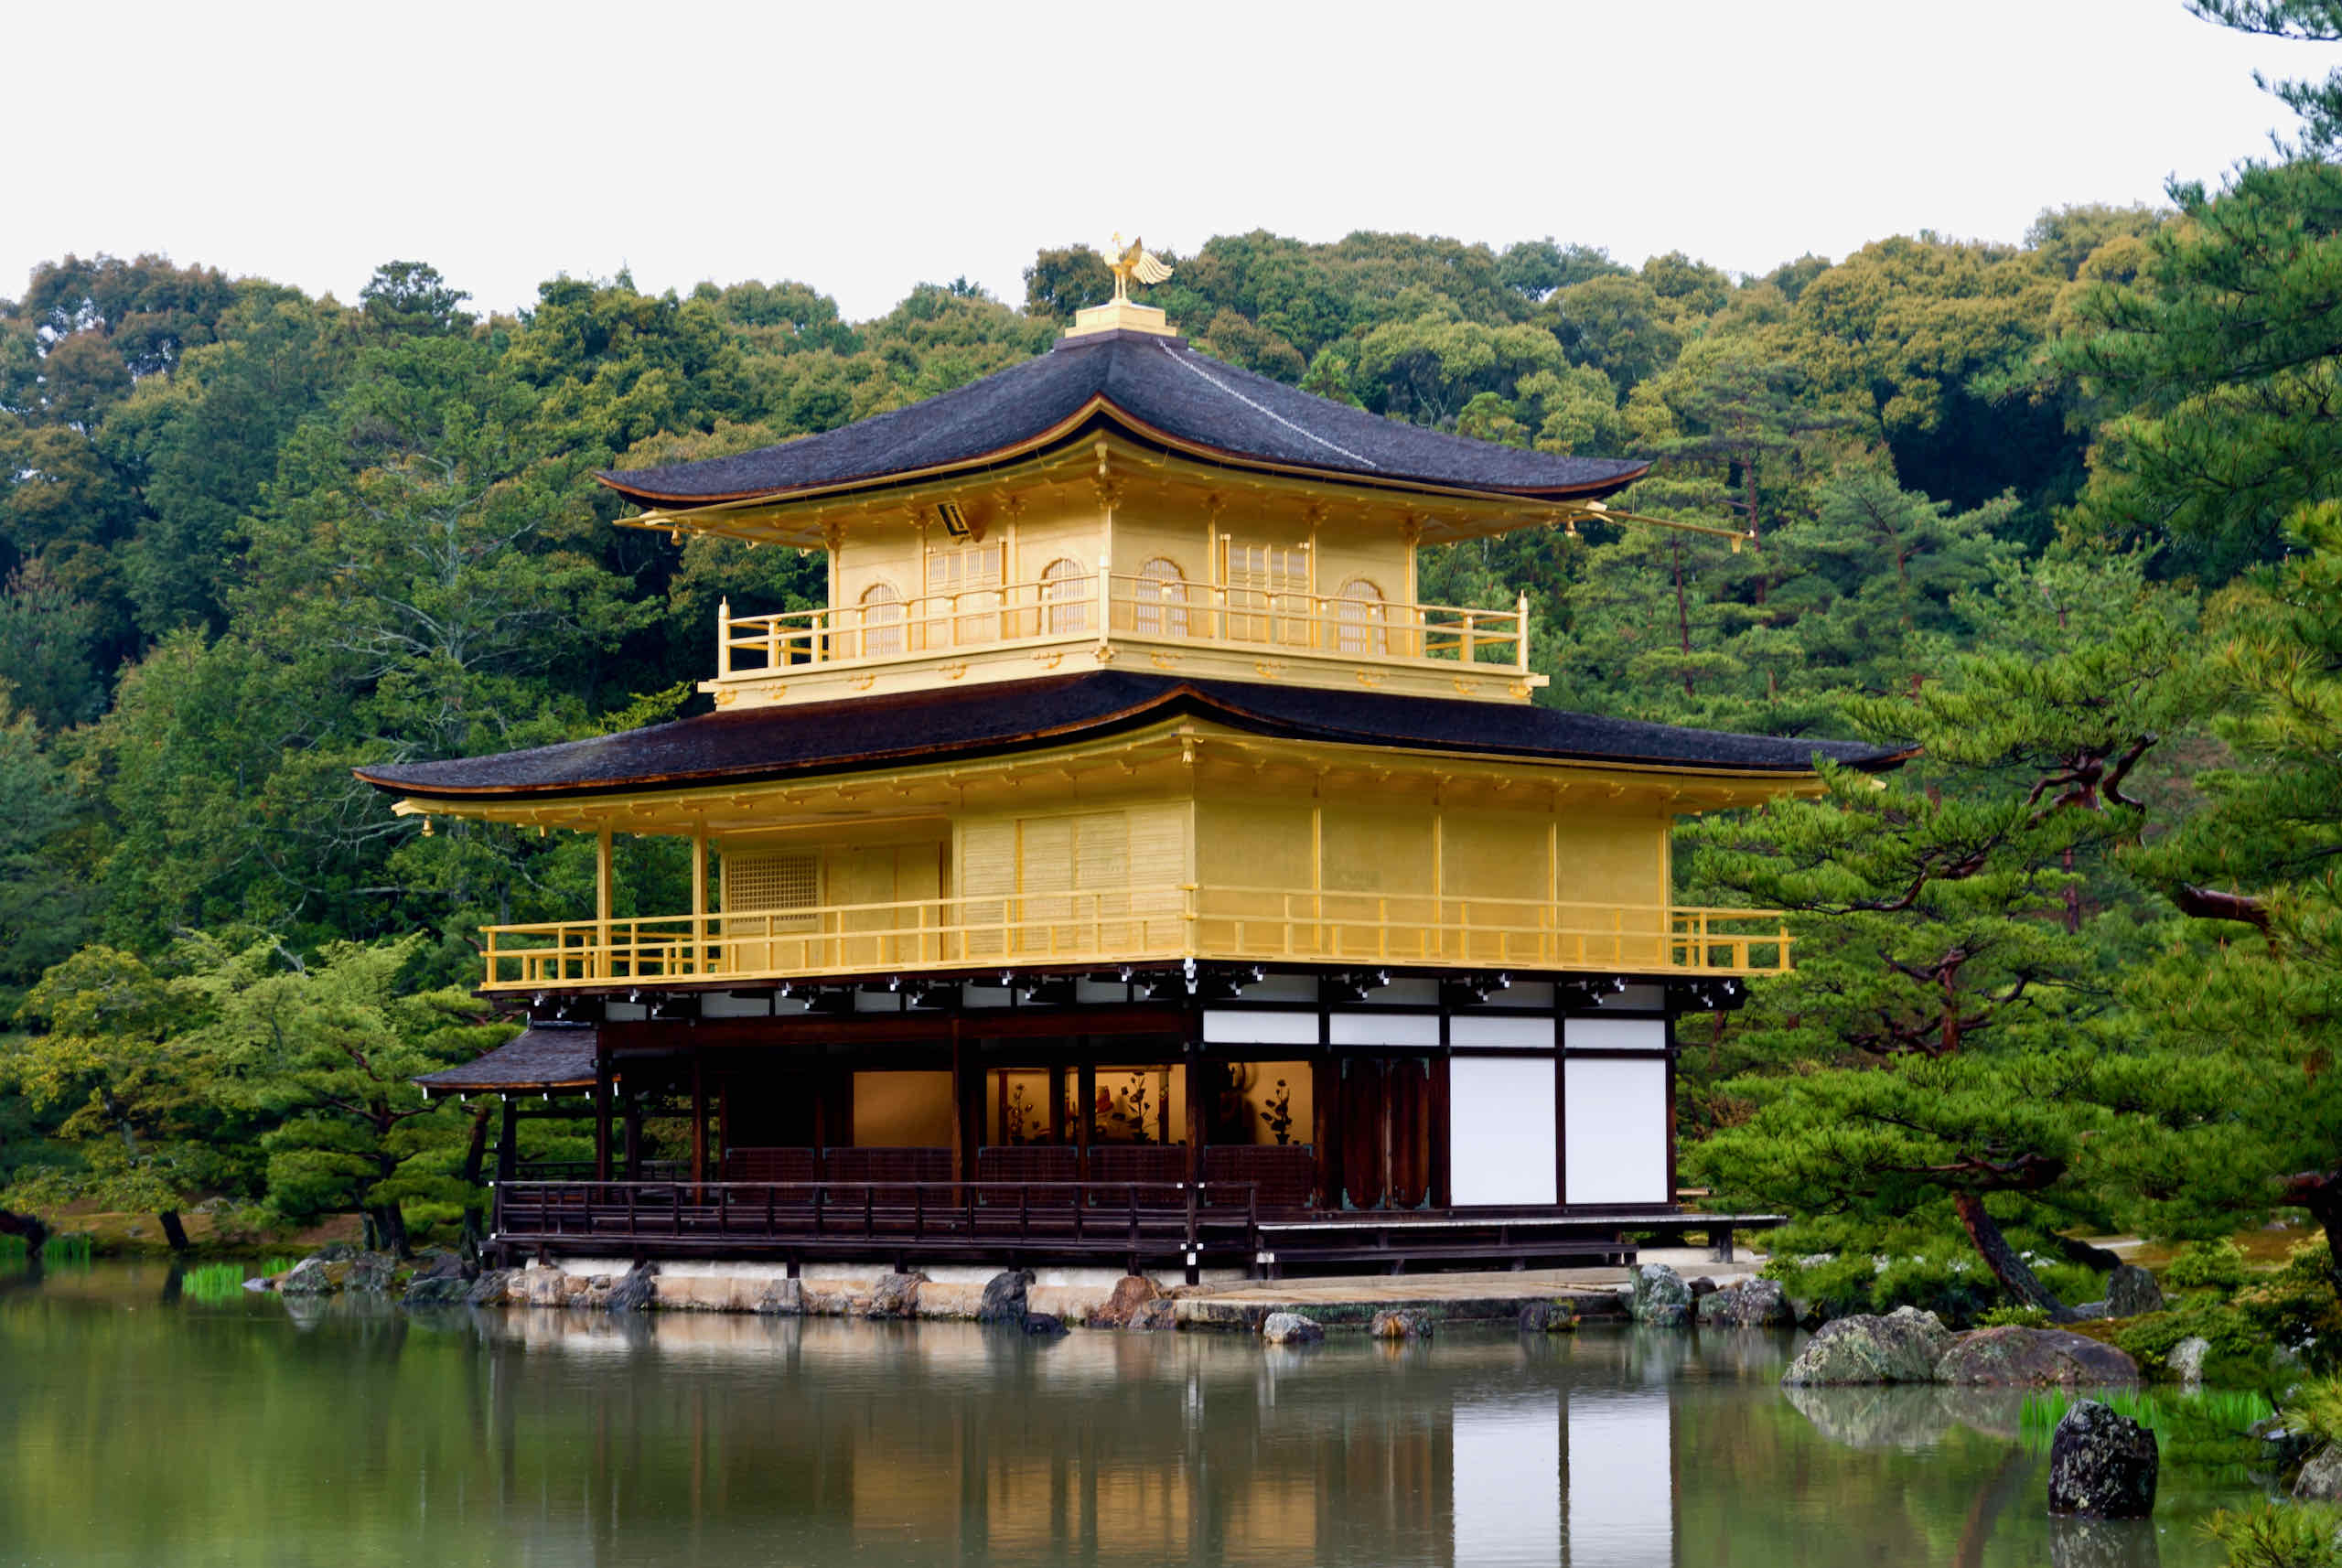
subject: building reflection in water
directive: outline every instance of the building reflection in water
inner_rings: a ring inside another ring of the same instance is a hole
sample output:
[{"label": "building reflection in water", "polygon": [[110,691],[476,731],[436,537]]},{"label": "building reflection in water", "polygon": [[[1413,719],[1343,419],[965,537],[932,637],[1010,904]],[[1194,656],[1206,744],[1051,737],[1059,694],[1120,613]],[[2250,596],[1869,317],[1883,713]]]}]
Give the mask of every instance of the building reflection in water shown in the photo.
[{"label": "building reflection in water", "polygon": [[[1668,1381],[1680,1353],[1664,1340],[1603,1333],[1548,1338],[1456,1335],[1428,1348],[1339,1345],[1295,1354],[1218,1337],[1081,1333],[1051,1342],[954,1326],[670,1316],[630,1324],[534,1313],[493,1323],[489,1421],[510,1505],[543,1497],[546,1546],[578,1524],[591,1540],[580,1561],[629,1561],[643,1531],[690,1539],[703,1561],[729,1562],[740,1548],[917,1563],[1026,1562],[1649,1565],[1675,1561],[1677,1455]],[[591,1445],[586,1498],[575,1496],[577,1442]],[[591,1412],[583,1430],[559,1434],[583,1395]],[[546,1375],[543,1359],[574,1364],[575,1376]]]}]

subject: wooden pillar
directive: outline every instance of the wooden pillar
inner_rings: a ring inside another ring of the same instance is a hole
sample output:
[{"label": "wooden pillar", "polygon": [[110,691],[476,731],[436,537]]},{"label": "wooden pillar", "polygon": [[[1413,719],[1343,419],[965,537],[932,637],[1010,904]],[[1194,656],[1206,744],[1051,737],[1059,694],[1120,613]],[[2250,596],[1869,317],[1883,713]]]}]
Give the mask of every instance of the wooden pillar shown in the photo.
[{"label": "wooden pillar", "polygon": [[495,1178],[500,1183],[516,1179],[518,1160],[517,1134],[519,1104],[510,1094],[502,1097]]},{"label": "wooden pillar", "polygon": [[691,1175],[694,1185],[705,1181],[707,1108],[702,1052],[694,1047],[692,1055],[693,1138],[691,1155]]},{"label": "wooden pillar", "polygon": [[697,973],[707,973],[706,952],[708,905],[707,875],[707,830],[704,817],[694,817],[692,853],[693,969]]},{"label": "wooden pillar", "polygon": [[1077,1119],[1075,1126],[1077,1146],[1081,1152],[1080,1165],[1085,1180],[1089,1175],[1088,1152],[1093,1141],[1096,1095],[1096,1069],[1088,1036],[1083,1036],[1077,1040],[1082,1053],[1077,1070]]},{"label": "wooden pillar", "polygon": [[1048,1068],[1048,1091],[1050,1102],[1049,1141],[1053,1146],[1064,1146],[1068,1141],[1068,1124],[1065,1107],[1065,1068],[1063,1062],[1054,1062]]},{"label": "wooden pillar", "polygon": [[611,1088],[609,1058],[607,1049],[597,1049],[594,1104],[596,1150],[595,1158],[596,1181],[610,1180],[610,1139]]},{"label": "wooden pillar", "polygon": [[1340,1208],[1343,1176],[1340,1160],[1341,1134],[1338,1109],[1341,1084],[1338,1061],[1322,1048],[1312,1061],[1312,1138],[1316,1153],[1318,1208],[1328,1210]]},{"label": "wooden pillar", "polygon": [[983,1074],[970,1044],[964,1037],[961,1017],[953,1016],[951,1034],[951,1064],[953,1106],[953,1166],[958,1181],[974,1181],[978,1149],[983,1141],[984,1129]]},{"label": "wooden pillar", "polygon": [[1191,1184],[1202,1182],[1207,1115],[1207,1066],[1203,1052],[1200,1012],[1191,1007],[1186,1013],[1186,1039],[1184,1044],[1186,1136],[1187,1181]]},{"label": "wooden pillar", "polygon": [[596,885],[598,961],[596,967],[597,977],[608,980],[614,972],[610,953],[611,937],[610,924],[614,907],[613,829],[609,821],[606,818],[598,827]]},{"label": "wooden pillar", "polygon": [[639,1181],[642,1176],[641,1160],[642,1149],[642,1106],[640,1095],[629,1091],[623,1100],[623,1152],[625,1180]]},{"label": "wooden pillar", "polygon": [[[1428,1062],[1428,1202],[1432,1208],[1444,1209],[1452,1207],[1452,1150],[1450,1133],[1450,1055],[1444,1049]],[[1442,1032],[1445,1036],[1446,1019],[1443,1015]]]}]

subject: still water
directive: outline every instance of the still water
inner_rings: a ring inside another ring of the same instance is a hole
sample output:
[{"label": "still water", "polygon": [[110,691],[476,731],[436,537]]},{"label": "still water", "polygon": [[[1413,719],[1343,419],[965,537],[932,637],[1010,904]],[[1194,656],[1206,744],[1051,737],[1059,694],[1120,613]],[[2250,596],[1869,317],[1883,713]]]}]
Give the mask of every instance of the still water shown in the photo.
[{"label": "still water", "polygon": [[2167,1467],[2157,1520],[2085,1541],[2055,1534],[2043,1511],[2046,1462],[2022,1451],[2006,1402],[1958,1402],[1937,1390],[1849,1390],[1789,1400],[1777,1385],[1791,1337],[1594,1330],[1551,1337],[1465,1331],[1402,1348],[1352,1338],[1302,1351],[1270,1350],[1240,1337],[1079,1332],[1051,1342],[970,1326],[668,1316],[629,1320],[553,1312],[306,1308],[262,1296],[213,1305],[169,1299],[160,1268],[105,1266],[38,1279],[0,1273],[0,1563],[59,1565],[628,1565],[1099,1563],[1732,1565],[2216,1563],[2196,1527],[2211,1508],[2249,1500],[2251,1485]]}]

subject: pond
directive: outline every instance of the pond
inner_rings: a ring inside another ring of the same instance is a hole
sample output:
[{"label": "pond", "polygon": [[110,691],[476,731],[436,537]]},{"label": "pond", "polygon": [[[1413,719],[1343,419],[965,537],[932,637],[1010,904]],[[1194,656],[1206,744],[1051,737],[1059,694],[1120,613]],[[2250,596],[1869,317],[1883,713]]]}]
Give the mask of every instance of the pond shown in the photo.
[{"label": "pond", "polygon": [[2250,1501],[2251,1483],[2167,1466],[2157,1520],[2085,1542],[2055,1534],[2043,1510],[2046,1461],[2022,1449],[2008,1403],[1960,1404],[1936,1390],[1845,1390],[1786,1397],[1777,1383],[1794,1337],[1596,1329],[1552,1337],[1456,1330],[1426,1346],[1390,1347],[1354,1337],[1291,1352],[1237,1337],[1079,1331],[1051,1342],[970,1326],[670,1315],[628,1319],[547,1312],[312,1305],[297,1316],[277,1298],[174,1299],[159,1266],[0,1274],[0,1563],[57,1565],[461,1564],[1099,1563],[1756,1565],[2132,1563],[2181,1568],[2221,1560],[2197,1528],[2210,1509]]}]

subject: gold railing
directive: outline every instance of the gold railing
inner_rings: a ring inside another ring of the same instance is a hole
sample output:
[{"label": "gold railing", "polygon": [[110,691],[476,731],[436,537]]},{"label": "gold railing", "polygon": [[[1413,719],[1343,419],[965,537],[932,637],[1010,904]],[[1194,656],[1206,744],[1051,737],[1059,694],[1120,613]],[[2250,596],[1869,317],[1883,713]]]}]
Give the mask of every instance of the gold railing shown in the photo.
[{"label": "gold railing", "polygon": [[1528,669],[1525,596],[1505,610],[1415,604],[1298,592],[1255,590],[1095,572],[1043,582],[1024,582],[906,600],[736,618],[725,601],[718,618],[718,678],[806,666],[876,661],[1026,641],[1100,637],[1100,629],[1153,640],[1320,653],[1357,659],[1435,660],[1498,663],[1523,672]]},{"label": "gold railing", "polygon": [[784,979],[1005,965],[1109,963],[1165,959],[1481,964],[1535,970],[1742,974],[1788,972],[1793,940],[1776,911],[1367,894],[1232,886],[1184,885],[1106,891],[931,899],[742,913],[630,918],[484,928],[488,988],[507,990],[703,979]]}]

